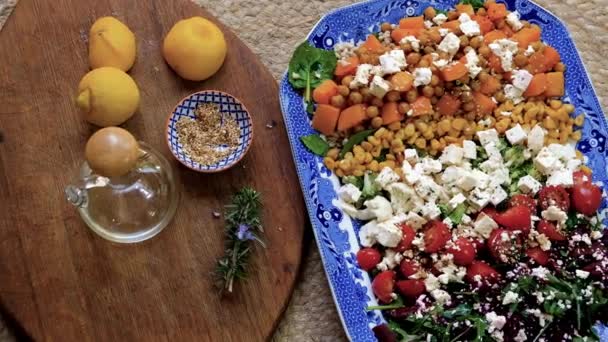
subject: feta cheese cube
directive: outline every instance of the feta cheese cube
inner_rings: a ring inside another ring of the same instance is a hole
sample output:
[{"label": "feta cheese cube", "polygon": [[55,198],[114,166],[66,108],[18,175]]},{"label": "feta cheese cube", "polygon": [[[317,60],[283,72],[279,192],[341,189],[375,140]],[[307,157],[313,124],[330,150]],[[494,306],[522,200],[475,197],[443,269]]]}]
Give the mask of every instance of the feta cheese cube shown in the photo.
[{"label": "feta cheese cube", "polygon": [[491,143],[497,144],[499,140],[498,136],[498,132],[494,129],[487,129],[489,130],[478,131],[476,134],[482,146],[483,145],[487,145]]},{"label": "feta cheese cube", "polygon": [[416,230],[420,229],[424,226],[423,225],[427,223],[427,220],[422,217],[415,212],[411,212],[407,213],[405,221],[405,223],[411,227]]},{"label": "feta cheese cube", "polygon": [[507,39],[499,39],[487,45],[493,53],[501,59],[501,65],[504,71],[507,72],[512,70],[513,57],[518,51],[518,43],[514,41]]},{"label": "feta cheese cube", "polygon": [[521,178],[520,178],[517,185],[519,190],[523,193],[526,194],[530,194],[534,195],[535,194],[539,191],[541,187],[541,183],[539,182],[534,178],[531,176],[527,175]]},{"label": "feta cheese cube", "polygon": [[517,124],[517,125],[510,129],[505,132],[506,137],[509,142],[513,145],[516,145],[521,144],[526,140],[527,136],[526,132],[523,129],[520,124]]},{"label": "feta cheese cube", "polygon": [[500,187],[496,187],[490,198],[491,203],[495,206],[496,206],[502,202],[507,199],[508,195],[506,191],[501,187],[499,186]]},{"label": "feta cheese cube", "polygon": [[377,227],[377,222],[374,220],[365,224],[360,228],[359,235],[360,242],[362,246],[366,247],[370,247],[377,243],[376,235]]},{"label": "feta cheese cube", "polygon": [[465,22],[461,22],[459,26],[461,31],[468,37],[472,37],[480,35],[481,33],[479,24],[475,21],[471,20]]},{"label": "feta cheese cube", "polygon": [[355,77],[349,86],[351,89],[355,89],[361,87],[367,86],[369,83],[369,79],[370,79],[373,66],[369,64],[362,64],[357,67],[357,71],[356,72]]},{"label": "feta cheese cube", "polygon": [[486,239],[491,235],[492,230],[498,228],[498,224],[489,216],[483,213],[481,213],[477,218],[473,225],[474,230],[477,235]]},{"label": "feta cheese cube", "polygon": [[501,315],[498,315],[493,311],[491,312],[486,313],[485,317],[487,321],[489,324],[488,332],[493,333],[491,332],[502,330],[502,329],[506,323],[506,317]]},{"label": "feta cheese cube", "polygon": [[408,184],[413,185],[417,183],[422,175],[422,174],[421,170],[412,168],[410,164],[408,162],[404,162],[402,166],[403,173],[406,181]]},{"label": "feta cheese cube", "polygon": [[416,149],[405,149],[404,152],[404,159],[409,162],[413,164],[417,162],[418,160],[418,154]]},{"label": "feta cheese cube", "polygon": [[466,201],[466,197],[461,193],[459,193],[455,196],[451,198],[447,205],[451,208],[449,209],[454,209],[459,205],[465,202]]},{"label": "feta cheese cube", "polygon": [[571,171],[575,171],[579,168],[582,163],[582,161],[578,159],[572,159],[567,162],[566,168]]},{"label": "feta cheese cube", "polygon": [[512,84],[523,92],[527,89],[533,77],[534,76],[527,71],[528,70],[522,69],[517,69],[519,70],[514,70],[512,73]]},{"label": "feta cheese cube", "polygon": [[400,71],[407,66],[406,59],[403,50],[393,50],[388,52],[384,54],[379,57],[379,61],[382,68],[383,74],[393,74]]},{"label": "feta cheese cube", "polygon": [[414,36],[405,36],[405,37],[401,39],[400,44],[407,44],[409,43],[413,50],[417,52],[418,51],[420,50],[420,41]]},{"label": "feta cheese cube", "polygon": [[464,158],[471,159],[476,159],[477,157],[477,150],[475,142],[474,142],[470,140],[464,140],[463,142]]},{"label": "feta cheese cube", "polygon": [[361,195],[361,191],[355,185],[351,184],[346,184],[344,185],[338,189],[338,195],[340,199],[347,203],[354,203],[358,201]]},{"label": "feta cheese cube", "polygon": [[428,20],[425,20],[423,24],[424,24],[424,27],[428,29],[429,28],[433,27],[433,22]]},{"label": "feta cheese cube", "polygon": [[458,21],[461,23],[470,22],[471,20],[470,16],[469,15],[465,13],[461,13],[459,16]]},{"label": "feta cheese cube", "polygon": [[436,15],[432,20],[435,24],[439,26],[447,21],[447,17],[445,14],[441,13],[440,13]]},{"label": "feta cheese cube", "polygon": [[483,209],[490,201],[491,193],[488,192],[484,190],[478,189],[480,188],[475,188],[470,194],[468,200],[469,202],[479,210]]},{"label": "feta cheese cube", "polygon": [[546,220],[558,222],[559,225],[563,224],[566,222],[567,218],[567,213],[562,210],[558,207],[554,205],[550,205],[549,207],[541,212],[541,217]]},{"label": "feta cheese cube", "polygon": [[486,162],[490,162],[491,165],[497,165],[492,168],[496,168],[500,166],[496,163],[502,163],[502,156],[499,149],[498,148],[495,143],[489,143],[484,146],[484,148],[489,158]]},{"label": "feta cheese cube", "polygon": [[511,304],[516,303],[519,301],[519,296],[516,292],[508,291],[505,295],[502,302],[502,305],[507,305]]},{"label": "feta cheese cube", "polygon": [[465,55],[466,61],[465,67],[468,69],[470,78],[473,79],[481,72],[482,68],[478,66],[479,60],[478,56],[474,49],[470,49]]},{"label": "feta cheese cube", "polygon": [[521,103],[524,99],[523,95],[523,91],[520,89],[511,84],[506,84],[503,89],[503,91],[505,95],[505,97],[513,102],[513,104],[517,104]]},{"label": "feta cheese cube", "polygon": [[429,293],[435,290],[440,288],[441,285],[437,277],[436,278],[433,274],[429,273],[424,281],[426,289]]},{"label": "feta cheese cube", "polygon": [[372,199],[365,201],[364,204],[368,210],[372,212],[377,219],[377,221],[381,223],[381,222],[389,220],[393,215],[392,207],[390,202],[382,196],[377,196]]},{"label": "feta cheese cube", "polygon": [[573,184],[573,172],[570,170],[557,170],[550,175],[547,180],[546,185],[550,185],[548,186],[554,185],[558,186],[559,185],[566,187],[571,187]]},{"label": "feta cheese cube", "polygon": [[423,200],[418,196],[413,188],[409,185],[400,182],[396,182],[389,185],[387,190],[390,194],[391,205],[395,213],[406,213],[416,209],[423,205]]},{"label": "feta cheese cube", "polygon": [[534,158],[533,163],[536,169],[543,174],[547,175],[551,174],[554,170],[558,169],[563,166],[561,163],[554,155],[547,151],[547,153],[540,153]]},{"label": "feta cheese cube", "polygon": [[447,34],[446,35],[440,43],[437,50],[442,51],[447,53],[451,56],[455,55],[458,51],[460,47],[460,38],[451,32]]},{"label": "feta cheese cube", "polygon": [[365,221],[373,219],[375,216],[373,212],[367,209],[359,210],[351,204],[347,203],[343,201],[338,201],[337,206],[345,213],[350,217],[361,220]]},{"label": "feta cheese cube", "polygon": [[528,57],[535,53],[535,52],[534,48],[530,45],[529,45],[524,52],[524,54],[527,58]]},{"label": "feta cheese cube", "polygon": [[490,181],[490,177],[485,173],[479,170],[475,169],[471,172],[472,177],[475,179],[477,188],[484,189],[488,186]]},{"label": "feta cheese cube", "polygon": [[461,164],[464,156],[464,149],[456,145],[448,145],[444,150],[440,158],[440,162],[444,164],[458,165]]},{"label": "feta cheese cube", "polygon": [[416,68],[414,71],[414,87],[416,87],[424,85],[428,85],[431,81],[432,76],[432,72],[430,68],[426,67],[421,67],[423,68]]},{"label": "feta cheese cube", "polygon": [[538,243],[541,250],[546,251],[550,250],[551,246],[551,242],[549,238],[544,234],[536,234],[535,237],[535,239]]},{"label": "feta cheese cube", "polygon": [[433,63],[437,68],[442,69],[450,63],[448,60],[442,59],[438,59],[440,60],[433,61]]},{"label": "feta cheese cube", "polygon": [[445,291],[440,289],[436,289],[432,291],[431,290],[431,295],[435,300],[437,305],[443,306],[444,305],[450,303],[451,299],[451,297],[448,292]]},{"label": "feta cheese cube", "polygon": [[591,273],[583,270],[576,270],[575,272],[576,276],[582,279],[587,279],[590,274]]},{"label": "feta cheese cube", "polygon": [[506,21],[511,27],[514,31],[519,31],[523,26],[522,22],[520,20],[520,16],[518,12],[516,11],[512,11],[514,12],[509,13],[506,18]]},{"label": "feta cheese cube", "polygon": [[450,34],[450,30],[445,28],[440,28],[439,31],[441,37],[445,37],[449,32]]},{"label": "feta cheese cube", "polygon": [[422,174],[426,174],[427,175],[440,172],[442,169],[442,165],[440,161],[427,157],[426,157],[422,159],[415,165],[415,169],[418,169]]},{"label": "feta cheese cube", "polygon": [[441,214],[441,212],[438,206],[433,202],[428,202],[421,208],[421,213],[423,217],[429,220],[433,220],[438,218]]},{"label": "feta cheese cube", "polygon": [[417,193],[420,197],[425,199],[428,201],[432,201],[440,197],[443,190],[431,177],[427,176],[422,176],[415,186],[414,186]]},{"label": "feta cheese cube", "polygon": [[382,189],[386,189],[388,185],[389,185],[400,180],[400,176],[396,173],[389,167],[384,167],[378,175],[375,180],[376,184],[382,188]]},{"label": "feta cheese cube", "polygon": [[535,125],[530,131],[528,134],[527,144],[528,148],[534,152],[537,152],[541,150],[544,145],[544,141],[545,133],[544,129],[539,125]]},{"label": "feta cheese cube", "polygon": [[377,75],[373,77],[369,90],[369,93],[374,96],[380,99],[382,99],[390,89],[391,85],[388,81],[381,77]]},{"label": "feta cheese cube", "polygon": [[572,159],[576,159],[576,152],[574,146],[570,145],[552,144],[548,145],[546,149],[558,158],[561,159],[566,162]]},{"label": "feta cheese cube", "polygon": [[403,223],[406,215],[398,215],[384,222],[371,221],[362,227],[359,233],[360,240],[362,245],[367,247],[372,245],[376,242],[386,247],[396,247],[402,239],[402,231],[398,224]]},{"label": "feta cheese cube", "polygon": [[392,269],[398,266],[403,258],[402,254],[394,250],[389,248],[390,249],[387,249],[383,258],[381,262],[377,265],[377,269],[381,271],[384,271]]},{"label": "feta cheese cube", "polygon": [[457,179],[456,184],[458,187],[465,191],[469,191],[476,187],[478,185],[478,181],[475,176],[474,173],[470,172],[463,172],[459,178]]}]

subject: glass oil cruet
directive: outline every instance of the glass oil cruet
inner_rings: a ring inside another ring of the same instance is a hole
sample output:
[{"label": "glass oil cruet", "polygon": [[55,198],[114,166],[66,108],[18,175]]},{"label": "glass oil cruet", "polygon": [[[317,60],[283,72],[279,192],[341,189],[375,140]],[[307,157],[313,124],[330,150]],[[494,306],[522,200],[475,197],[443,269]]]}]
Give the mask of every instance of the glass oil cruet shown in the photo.
[{"label": "glass oil cruet", "polygon": [[84,221],[95,233],[108,240],[120,243],[132,243],[139,242],[152,238],[165,228],[174,216],[178,203],[179,195],[175,172],[167,160],[150,146],[143,142],[139,142],[126,130],[116,127],[106,127],[93,134],[85,146],[85,161],[81,167],[77,185],[71,185],[65,188],[66,199],[75,206]]}]

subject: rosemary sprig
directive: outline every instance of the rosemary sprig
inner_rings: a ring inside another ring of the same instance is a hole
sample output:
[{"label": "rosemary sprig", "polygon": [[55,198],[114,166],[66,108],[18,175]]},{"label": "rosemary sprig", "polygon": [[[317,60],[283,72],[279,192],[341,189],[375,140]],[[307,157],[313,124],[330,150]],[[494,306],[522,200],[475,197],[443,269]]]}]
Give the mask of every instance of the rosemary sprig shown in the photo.
[{"label": "rosemary sprig", "polygon": [[225,218],[226,224],[226,230],[225,255],[217,261],[216,274],[221,285],[221,291],[226,290],[231,293],[235,280],[247,278],[247,267],[252,246],[249,241],[256,241],[264,247],[266,246],[260,236],[263,232],[263,228],[261,224],[261,202],[260,193],[250,187],[245,187],[238,192],[233,196],[231,204],[226,206],[226,214]]}]

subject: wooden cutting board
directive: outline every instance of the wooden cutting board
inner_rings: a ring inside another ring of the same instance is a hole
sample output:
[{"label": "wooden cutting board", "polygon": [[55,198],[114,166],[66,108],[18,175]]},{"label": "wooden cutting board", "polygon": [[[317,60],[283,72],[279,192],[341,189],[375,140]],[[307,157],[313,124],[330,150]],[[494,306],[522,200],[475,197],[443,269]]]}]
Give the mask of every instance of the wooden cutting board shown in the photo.
[{"label": "wooden cutting board", "polygon": [[[197,83],[184,81],[177,77],[164,62],[160,48],[163,37],[177,20],[199,15],[215,20],[208,13],[186,0],[127,1],[121,0],[22,0],[0,34],[0,225],[0,299],[36,340],[79,341],[157,340],[166,341],[257,341],[269,338],[289,299],[300,263],[305,222],[304,208],[279,107],[276,82],[254,54],[228,29],[222,26],[229,46],[228,57],[222,69],[210,80]],[[74,209],[64,199],[63,188],[76,178],[76,170],[82,161],[85,142],[95,129],[84,121],[72,101],[79,81],[88,70],[86,41],[89,28],[97,17],[114,15],[128,25],[136,35],[138,47],[136,64],[130,72],[141,90],[140,111],[123,126],[160,151],[177,167],[183,188],[181,201],[175,219],[160,235],[149,241],[134,245],[118,245],[103,240],[87,229]],[[182,167],[170,156],[163,133],[166,117],[182,97],[201,89],[219,89],[239,97],[251,112],[255,127],[253,146],[242,162],[231,170],[213,175],[199,174]],[[251,185],[262,192],[264,200],[264,224],[269,248],[254,250],[249,281],[237,287],[232,297],[222,299],[217,295],[212,276],[216,258],[223,254],[223,220],[213,218],[212,211],[221,211],[234,192],[244,185]],[[273,120],[279,124],[273,129],[265,126]]]}]

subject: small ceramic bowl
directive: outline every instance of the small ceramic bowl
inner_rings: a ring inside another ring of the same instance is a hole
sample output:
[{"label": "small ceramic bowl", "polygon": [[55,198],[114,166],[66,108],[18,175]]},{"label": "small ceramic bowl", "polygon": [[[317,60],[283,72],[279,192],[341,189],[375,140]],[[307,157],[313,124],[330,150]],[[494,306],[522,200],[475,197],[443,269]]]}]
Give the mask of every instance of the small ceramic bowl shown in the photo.
[{"label": "small ceramic bowl", "polygon": [[[185,166],[195,171],[206,173],[212,173],[226,170],[238,163],[247,153],[251,145],[253,137],[253,125],[250,114],[245,107],[236,97],[224,92],[213,90],[206,90],[191,94],[179,102],[167,120],[167,128],[166,135],[169,148],[176,159]],[[219,106],[220,111],[223,116],[230,116],[236,120],[240,129],[239,144],[235,151],[223,159],[214,164],[208,165],[203,165],[195,161],[184,151],[178,137],[177,128],[177,122],[183,117],[195,118],[194,110],[200,105],[206,103],[213,103]]]}]

